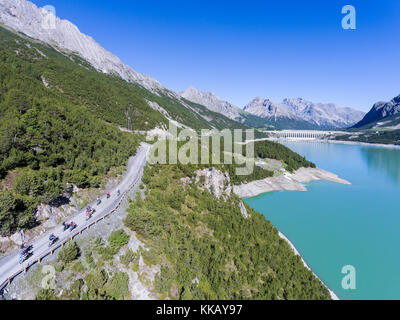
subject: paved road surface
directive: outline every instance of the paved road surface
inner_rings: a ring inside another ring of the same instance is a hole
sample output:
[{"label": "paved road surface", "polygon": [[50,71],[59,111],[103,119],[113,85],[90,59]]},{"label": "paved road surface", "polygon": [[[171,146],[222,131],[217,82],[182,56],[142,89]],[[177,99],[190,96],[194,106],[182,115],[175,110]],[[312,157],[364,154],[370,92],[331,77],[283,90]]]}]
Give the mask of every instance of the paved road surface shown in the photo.
[{"label": "paved road surface", "polygon": [[[4,283],[7,279],[21,270],[30,263],[38,259],[52,248],[57,246],[57,244],[67,239],[74,232],[84,228],[95,220],[105,215],[117,207],[125,193],[129,191],[139,180],[147,158],[151,145],[143,143],[136,155],[130,159],[127,170],[120,184],[113,190],[111,190],[111,197],[106,200],[106,195],[102,196],[102,202],[98,206],[96,202],[89,205],[96,210],[90,220],[86,221],[86,214],[84,209],[69,218],[66,222],[74,221],[78,227],[71,233],[68,229],[65,233],[61,224],[47,233],[34,240],[26,245],[33,245],[33,255],[21,265],[19,261],[20,250],[17,250],[0,259],[0,290],[4,288]],[[49,247],[49,237],[50,233],[54,233],[59,239],[53,246]],[[121,192],[120,196],[117,195],[117,189]]]}]

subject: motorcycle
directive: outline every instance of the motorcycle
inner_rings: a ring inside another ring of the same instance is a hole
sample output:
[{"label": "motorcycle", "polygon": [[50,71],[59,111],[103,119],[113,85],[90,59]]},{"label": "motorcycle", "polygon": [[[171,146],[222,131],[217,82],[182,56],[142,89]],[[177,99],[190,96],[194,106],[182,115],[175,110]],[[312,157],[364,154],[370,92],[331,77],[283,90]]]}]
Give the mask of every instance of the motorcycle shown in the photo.
[{"label": "motorcycle", "polygon": [[92,212],[91,211],[87,211],[86,214],[86,221],[90,220],[92,216]]},{"label": "motorcycle", "polygon": [[73,222],[71,222],[70,227],[70,232],[71,232],[75,229],[77,228],[77,224],[76,224]]},{"label": "motorcycle", "polygon": [[19,264],[23,264],[27,259],[28,258],[28,254],[25,254],[20,256]]},{"label": "motorcycle", "polygon": [[24,247],[22,253],[21,252],[19,263],[21,264],[23,263],[30,258],[33,254],[31,251],[33,248],[33,246],[31,245],[27,247]]},{"label": "motorcycle", "polygon": [[49,245],[48,246],[50,247],[56,243],[59,239],[58,237],[53,237],[55,238],[49,239]]},{"label": "motorcycle", "polygon": [[89,209],[91,210],[87,210],[86,213],[86,220],[87,222],[90,218],[91,220],[91,218],[95,211],[94,209]]},{"label": "motorcycle", "polygon": [[20,248],[21,249],[23,253],[28,253],[33,249],[33,245],[29,245],[27,246],[24,244],[22,244]]},{"label": "motorcycle", "polygon": [[63,230],[64,232],[68,230],[70,228],[70,224],[64,222],[62,225],[63,225]]}]

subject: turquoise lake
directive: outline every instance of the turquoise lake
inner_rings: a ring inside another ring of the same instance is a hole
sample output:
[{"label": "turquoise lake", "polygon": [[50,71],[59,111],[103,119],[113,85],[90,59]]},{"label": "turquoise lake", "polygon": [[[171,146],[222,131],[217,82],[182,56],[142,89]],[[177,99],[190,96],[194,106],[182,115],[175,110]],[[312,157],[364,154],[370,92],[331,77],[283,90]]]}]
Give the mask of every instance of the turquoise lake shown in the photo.
[{"label": "turquoise lake", "polygon": [[[250,206],[260,212],[291,240],[313,271],[342,299],[400,299],[400,212],[398,203],[400,198],[400,149],[392,149],[383,147],[324,143],[301,141],[285,141],[283,144],[314,162],[318,167],[336,174],[352,183],[350,186],[323,181],[318,181],[307,184],[308,192],[272,192],[245,200]],[[356,290],[346,290],[342,288],[342,280],[345,275],[340,272],[345,265],[354,265],[356,272]]]}]

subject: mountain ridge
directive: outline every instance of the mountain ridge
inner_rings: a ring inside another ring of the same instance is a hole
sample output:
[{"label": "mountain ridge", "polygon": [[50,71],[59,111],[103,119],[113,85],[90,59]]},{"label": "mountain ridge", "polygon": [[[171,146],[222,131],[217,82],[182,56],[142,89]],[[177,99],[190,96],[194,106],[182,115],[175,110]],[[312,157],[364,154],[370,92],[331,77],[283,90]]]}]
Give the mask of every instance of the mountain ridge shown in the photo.
[{"label": "mountain ridge", "polygon": [[[120,59],[97,43],[93,38],[80,32],[77,26],[67,20],[63,20],[42,8],[38,8],[35,4],[25,0],[2,0],[0,3],[0,22],[18,32],[21,32],[30,37],[44,42],[58,49],[68,50],[79,55],[86,60],[95,68],[99,71],[110,74],[117,74],[123,79],[129,82],[135,82],[152,91],[164,88],[158,81],[148,76],[140,74],[128,66],[122,63]],[[49,14],[53,16],[51,18],[54,22],[56,28],[44,28],[45,20],[49,18]]]},{"label": "mountain ridge", "polygon": [[[215,112],[202,105],[192,105],[177,93],[167,88],[151,77],[138,73],[125,64],[117,57],[100,46],[92,37],[82,34],[76,26],[67,20],[62,20],[27,0],[1,0],[0,5],[0,25],[18,36],[33,42],[39,42],[46,45],[75,62],[76,57],[83,60],[79,64],[85,68],[89,67],[100,73],[111,76],[116,76],[125,82],[136,86],[134,90],[141,100],[146,99],[148,109],[154,109],[155,104],[159,105],[158,111],[167,119],[171,119],[196,130],[203,129],[220,129],[224,127],[241,128],[248,128],[241,123],[233,120],[220,113]],[[55,21],[55,28],[49,29],[43,27],[43,22],[50,15]],[[132,110],[132,106],[126,108]],[[132,118],[132,115],[126,116]]]},{"label": "mountain ridge", "polygon": [[[1,0],[0,5],[0,23],[15,31],[45,43],[57,50],[66,51],[77,55],[89,63],[94,69],[105,74],[116,75],[128,82],[137,84],[156,95],[167,96],[177,103],[197,114],[207,122],[208,118],[204,109],[199,114],[199,108],[187,103],[184,99],[206,107],[210,111],[216,114],[220,114],[245,126],[260,127],[273,127],[279,129],[289,128],[296,129],[324,128],[322,129],[341,128],[352,125],[358,121],[351,121],[343,115],[332,119],[328,117],[315,119],[319,115],[327,112],[321,110],[322,104],[315,104],[311,103],[305,107],[298,107],[306,100],[285,99],[282,104],[269,103],[269,111],[247,106],[243,110],[226,101],[220,99],[213,93],[200,91],[192,87],[181,93],[176,93],[166,88],[153,78],[139,73],[123,63],[119,58],[99,45],[93,38],[80,32],[77,26],[67,20],[63,20],[30,2],[25,0]],[[54,22],[54,28],[45,28],[43,23],[50,16]],[[290,101],[291,107],[284,106],[286,101]],[[331,107],[337,111],[346,109]],[[302,110],[298,115],[294,110]],[[351,109],[347,109],[347,113],[352,113]],[[332,117],[332,112],[328,115]]]},{"label": "mountain ridge", "polygon": [[[370,111],[368,112],[362,120],[353,126],[353,128],[360,128],[366,126],[371,125],[379,121],[389,118],[397,117],[400,113],[400,94],[388,102],[381,101],[374,104]],[[389,119],[392,120],[394,119]]]},{"label": "mountain ridge", "polygon": [[278,129],[286,128],[291,129],[334,129],[350,127],[362,118],[365,114],[364,112],[349,108],[341,108],[332,103],[325,104],[321,103],[314,103],[301,98],[286,98],[280,103],[276,103],[268,99],[257,97],[250,102],[242,109],[232,104],[217,97],[218,96],[211,92],[202,91],[191,86],[179,94],[186,99],[203,105],[215,112],[223,114],[229,118],[250,126],[261,127],[274,127]]},{"label": "mountain ridge", "polygon": [[198,90],[192,86],[191,86],[184,91],[178,93],[186,99],[196,103],[202,104],[208,108],[212,111],[224,114],[224,115],[233,120],[237,120],[240,119],[240,114],[242,111],[240,108],[233,105],[226,101],[219,99],[215,94],[211,92],[207,92]]},{"label": "mountain ridge", "polygon": [[243,110],[254,115],[277,122],[281,119],[289,119],[293,121],[301,121],[309,123],[313,127],[321,129],[337,129],[349,127],[361,119],[364,114],[363,112],[349,108],[342,108],[332,103],[325,104],[321,103],[314,103],[301,98],[286,98],[280,103],[275,103],[268,99],[257,97],[245,106]]}]

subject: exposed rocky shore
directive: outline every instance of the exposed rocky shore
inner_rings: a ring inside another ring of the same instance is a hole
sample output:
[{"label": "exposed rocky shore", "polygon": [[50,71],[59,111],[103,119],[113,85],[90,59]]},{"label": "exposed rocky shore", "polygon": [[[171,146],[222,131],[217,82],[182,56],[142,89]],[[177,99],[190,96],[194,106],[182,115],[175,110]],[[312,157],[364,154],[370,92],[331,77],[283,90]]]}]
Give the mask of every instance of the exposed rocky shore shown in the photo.
[{"label": "exposed rocky shore", "polygon": [[313,181],[322,180],[331,181],[337,183],[350,185],[351,183],[337,176],[337,175],[318,168],[301,168],[293,173],[286,172],[282,175],[268,178],[261,180],[253,181],[249,183],[240,185],[233,188],[234,193],[243,198],[253,197],[265,193],[275,191],[307,191],[307,188],[302,184]]}]

